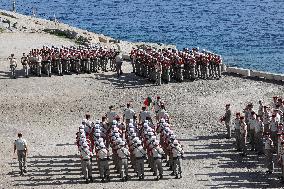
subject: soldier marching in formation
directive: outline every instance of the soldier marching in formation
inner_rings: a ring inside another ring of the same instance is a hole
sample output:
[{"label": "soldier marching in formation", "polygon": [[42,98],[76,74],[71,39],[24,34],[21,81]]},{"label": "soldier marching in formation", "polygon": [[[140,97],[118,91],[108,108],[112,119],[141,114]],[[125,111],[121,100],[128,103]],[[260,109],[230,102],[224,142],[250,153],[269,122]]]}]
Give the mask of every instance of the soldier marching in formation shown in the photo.
[{"label": "soldier marching in formation", "polygon": [[154,82],[158,85],[161,85],[162,80],[167,83],[174,79],[181,82],[187,79],[194,80],[199,78],[206,79],[217,79],[221,78],[221,72],[222,60],[221,56],[205,50],[201,51],[197,48],[190,50],[186,48],[180,51],[173,49],[159,49],[157,50],[153,48],[141,49],[135,49],[134,47],[130,54],[130,56],[132,61],[133,71],[135,74],[140,76],[145,77]]},{"label": "soldier marching in formation", "polygon": [[[284,101],[282,98],[275,96],[273,98],[273,102],[269,105],[263,105],[263,103],[260,99],[258,110],[254,112],[254,107],[252,103],[249,103],[243,111],[244,116],[239,112],[236,113],[236,117],[233,122],[235,129],[235,133],[236,147],[237,151],[242,152],[241,155],[246,157],[247,153],[247,144],[249,144],[250,150],[255,152],[259,155],[265,155],[265,165],[267,169],[267,173],[270,174],[274,171],[274,165],[279,165],[282,171],[281,178],[284,183],[284,130],[283,126],[284,122]],[[225,121],[226,114],[220,121]],[[226,108],[226,113],[227,115],[228,110]],[[228,126],[227,121],[226,126]]]},{"label": "soldier marching in formation", "polygon": [[[59,48],[54,46],[50,47],[44,46],[40,49],[33,49],[26,55],[24,52],[21,61],[25,73],[25,77],[29,77],[29,73],[41,77],[43,73],[50,77],[54,74],[61,76],[65,74],[70,74],[74,73],[78,74],[83,73],[96,73],[100,70],[104,72],[111,71],[117,71],[117,65],[119,69],[118,71],[120,76],[122,74],[121,67],[121,59],[119,59],[119,62],[116,66],[116,62],[117,56],[122,57],[116,49],[108,49],[105,47],[93,46],[95,47],[67,47],[63,46]],[[16,62],[14,55],[9,56],[12,75],[12,77],[16,78],[15,74]]]},{"label": "soldier marching in formation", "polygon": [[[178,178],[182,178],[182,169],[181,165],[184,152],[181,145],[176,136],[167,117],[161,117],[156,124],[153,123],[149,112],[142,114],[146,111],[143,109],[140,113],[139,122],[137,122],[137,117],[135,112],[131,107],[129,102],[123,113],[123,120],[121,121],[119,115],[114,111],[114,106],[110,106],[108,111],[105,116],[103,116],[102,121],[98,120],[94,122],[90,121],[90,115],[86,113],[86,117],[82,122],[76,135],[78,149],[81,155],[82,165],[82,170],[87,183],[92,182],[93,181],[92,172],[92,163],[96,159],[99,171],[99,176],[102,182],[110,182],[110,161],[113,161],[116,172],[121,181],[127,181],[132,177],[129,173],[130,167],[134,169],[136,176],[139,180],[143,180],[145,177],[144,168],[146,163],[157,180],[163,179],[164,173],[164,163],[171,168],[168,168],[172,171],[171,175],[178,179]],[[156,110],[162,111],[164,109],[156,107]],[[159,105],[164,106],[164,104]]]}]

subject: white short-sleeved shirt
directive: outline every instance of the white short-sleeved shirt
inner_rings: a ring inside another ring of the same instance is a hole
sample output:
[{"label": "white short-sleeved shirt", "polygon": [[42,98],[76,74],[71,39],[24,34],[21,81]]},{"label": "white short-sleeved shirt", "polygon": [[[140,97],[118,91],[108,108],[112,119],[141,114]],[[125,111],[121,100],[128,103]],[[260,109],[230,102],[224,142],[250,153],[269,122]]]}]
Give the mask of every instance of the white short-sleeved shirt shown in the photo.
[{"label": "white short-sleeved shirt", "polygon": [[26,150],[27,144],[26,140],[21,138],[20,138],[16,140],[15,140],[14,144],[16,145],[16,149],[19,150]]},{"label": "white short-sleeved shirt", "polygon": [[241,123],[240,126],[240,133],[245,134],[246,134],[247,128],[247,127],[246,123]]},{"label": "white short-sleeved shirt", "polygon": [[257,124],[257,120],[255,119],[250,119],[249,122],[249,128],[250,130],[254,130]]},{"label": "white short-sleeved shirt", "polygon": [[276,113],[276,121],[279,122],[281,121],[281,117],[279,113]]},{"label": "white short-sleeved shirt", "polygon": [[81,147],[80,152],[83,159],[90,159],[92,155],[92,154],[88,148]]},{"label": "white short-sleeved shirt", "polygon": [[164,153],[163,149],[159,147],[155,148],[153,148],[152,151],[153,157],[156,158],[162,158],[162,156]]},{"label": "white short-sleeved shirt", "polygon": [[116,115],[117,115],[116,112],[112,111],[108,112],[107,113],[107,118],[109,123],[110,123],[114,120]]},{"label": "white short-sleeved shirt", "polygon": [[98,151],[98,156],[100,159],[104,159],[108,157],[108,151],[106,149],[102,149]]},{"label": "white short-sleeved shirt", "polygon": [[166,110],[162,109],[160,111],[159,109],[158,116],[158,120],[162,119],[160,118],[165,118],[166,116],[166,112],[167,114]]},{"label": "white short-sleeved shirt", "polygon": [[130,154],[129,150],[127,149],[128,148],[122,147],[118,149],[117,152],[118,156],[123,159],[128,157]]},{"label": "white short-sleeved shirt", "polygon": [[133,119],[134,115],[135,115],[135,111],[133,109],[129,108],[128,108],[124,110],[124,113],[125,119]]},{"label": "white short-sleeved shirt", "polygon": [[175,146],[172,150],[173,157],[178,157],[182,156],[184,152],[183,153],[183,149],[179,146]]},{"label": "white short-sleeved shirt", "polygon": [[263,125],[262,121],[257,121],[255,127],[255,133],[260,133],[258,132],[262,131],[263,127]]},{"label": "white short-sleeved shirt", "polygon": [[15,65],[17,64],[17,60],[14,58],[10,58],[10,65],[16,66]]},{"label": "white short-sleeved shirt", "polygon": [[270,117],[270,113],[266,112],[264,112],[263,117],[263,123],[265,124],[269,124],[270,120],[271,120]]},{"label": "white short-sleeved shirt", "polygon": [[278,122],[274,121],[271,121],[269,125],[270,129],[272,132],[276,132],[278,129]]},{"label": "white short-sleeved shirt", "polygon": [[163,102],[159,100],[158,100],[154,101],[153,105],[154,103],[154,108],[155,112],[158,112],[160,109],[160,107]]},{"label": "white short-sleeved shirt", "polygon": [[140,158],[146,155],[146,151],[144,150],[142,146],[138,146],[140,147],[134,149],[134,153],[135,157]]},{"label": "white short-sleeved shirt", "polygon": [[234,121],[234,125],[235,129],[239,130],[240,128],[240,119],[235,119]]},{"label": "white short-sleeved shirt", "polygon": [[121,56],[120,54],[115,57],[115,62],[117,63],[121,63],[123,61],[122,54]]},{"label": "white short-sleeved shirt", "polygon": [[273,146],[273,141],[270,139],[266,139],[265,144],[265,149],[271,149],[272,144]]},{"label": "white short-sleeved shirt", "polygon": [[144,122],[146,119],[146,117],[150,117],[150,112],[146,111],[142,111],[140,114],[141,122]]}]

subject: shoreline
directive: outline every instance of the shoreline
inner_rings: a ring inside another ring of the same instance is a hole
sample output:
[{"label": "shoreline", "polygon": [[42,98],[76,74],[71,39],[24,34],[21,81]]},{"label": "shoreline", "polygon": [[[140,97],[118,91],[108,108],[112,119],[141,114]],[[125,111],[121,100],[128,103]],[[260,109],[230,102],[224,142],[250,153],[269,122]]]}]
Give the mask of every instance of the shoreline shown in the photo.
[{"label": "shoreline", "polygon": [[[32,188],[47,189],[60,187],[65,189],[82,188],[116,188],[120,189],[145,188],[165,189],[212,188],[222,187],[227,188],[279,188],[283,186],[278,180],[279,166],[275,173],[266,177],[264,170],[264,157],[257,156],[254,152],[248,151],[248,158],[243,158],[234,149],[234,139],[225,139],[225,126],[218,121],[225,112],[225,104],[231,104],[232,113],[240,111],[250,102],[256,105],[260,99],[266,104],[270,104],[272,96],[284,96],[284,87],[273,82],[263,82],[243,77],[237,77],[224,74],[224,78],[217,80],[197,80],[193,82],[171,82],[165,85],[157,86],[145,79],[134,74],[130,63],[123,63],[123,69],[124,73],[119,79],[114,72],[103,72],[88,74],[76,74],[60,76],[20,78],[15,80],[9,77],[10,72],[7,58],[12,52],[19,56],[33,48],[40,48],[44,45],[67,46],[75,44],[75,40],[57,36],[42,32],[18,32],[15,28],[15,32],[7,32],[0,34],[0,83],[1,107],[0,116],[2,120],[0,136],[2,140],[0,147],[2,151],[0,155],[1,175],[0,186],[5,189],[26,188]],[[172,177],[164,164],[165,171],[164,179],[160,181],[155,181],[151,171],[146,167],[145,182],[137,180],[132,168],[129,175],[134,177],[128,183],[120,182],[112,163],[111,170],[112,182],[106,183],[100,183],[96,164],[92,165],[95,170],[93,176],[96,183],[85,185],[82,178],[80,160],[75,143],[75,134],[86,112],[90,112],[92,120],[100,119],[107,111],[110,105],[117,107],[116,112],[122,117],[126,102],[131,102],[134,111],[139,112],[145,99],[150,96],[154,99],[159,95],[167,106],[167,110],[171,118],[172,127],[178,138],[184,146],[185,156],[183,163],[183,178],[178,180]],[[17,157],[13,152],[12,144],[18,132],[22,132],[29,145],[28,164],[28,173],[24,176],[19,176]],[[17,19],[20,25],[28,28],[24,30],[44,28],[41,24],[52,27],[53,22],[18,16],[26,20]],[[97,34],[90,34],[94,41],[99,39]],[[125,42],[123,48],[127,50],[130,45]]]},{"label": "shoreline", "polygon": [[[169,45],[156,43],[146,42],[131,42],[119,40],[107,36],[71,26],[67,24],[59,22],[51,21],[41,18],[29,16],[0,9],[0,34],[3,33],[40,33],[53,35],[61,38],[65,38],[74,42],[78,45],[95,44],[100,44],[104,46],[116,48],[122,51],[124,60],[130,60],[129,54],[133,46],[134,47],[145,46],[149,46],[157,48],[173,48],[177,49],[175,45]],[[223,69],[224,73],[232,74],[236,74],[244,77],[251,78],[256,78],[269,80],[282,81],[284,82],[284,74],[255,70],[232,66],[227,65],[223,63],[224,64]]]}]

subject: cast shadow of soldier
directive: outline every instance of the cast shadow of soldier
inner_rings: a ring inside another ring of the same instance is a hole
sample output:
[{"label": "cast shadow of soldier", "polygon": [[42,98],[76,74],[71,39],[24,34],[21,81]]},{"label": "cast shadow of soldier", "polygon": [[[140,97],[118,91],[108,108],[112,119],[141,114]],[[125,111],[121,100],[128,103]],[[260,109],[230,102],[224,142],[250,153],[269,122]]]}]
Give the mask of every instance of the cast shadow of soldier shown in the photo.
[{"label": "cast shadow of soldier", "polygon": [[[27,163],[28,167],[27,172],[24,176],[20,176],[18,169],[18,164],[15,160],[11,165],[14,170],[7,174],[14,178],[13,186],[41,186],[74,184],[84,184],[85,182],[81,169],[81,161],[79,155],[75,155],[61,156],[36,156],[28,157],[28,161]],[[93,159],[92,164],[93,171],[92,172],[94,183],[102,182],[99,176],[99,172],[96,159]],[[113,161],[110,161],[110,182],[120,182],[119,175],[114,168]],[[144,181],[154,181],[155,178],[150,171],[150,168],[147,168],[147,164],[145,162],[145,177]],[[129,167],[129,172],[131,177],[129,182],[134,181],[138,181],[138,177],[135,177],[134,169]],[[162,180],[167,180],[171,178],[168,171],[164,171],[167,172]]]},{"label": "cast shadow of soldier", "polygon": [[[209,176],[213,182],[217,182],[220,184],[213,185],[215,184],[205,185],[205,186],[212,188],[276,188],[283,187],[283,184],[279,180],[278,176],[280,176],[281,170],[279,167],[275,169],[275,173],[268,175],[265,171],[267,170],[265,166],[265,159],[264,155],[257,155],[257,152],[250,151],[250,145],[248,145],[248,155],[244,157],[239,154],[235,149],[234,139],[225,139],[225,135],[213,135],[209,136],[198,136],[193,139],[181,139],[181,141],[185,141],[189,142],[194,141],[199,141],[203,140],[208,141],[208,144],[195,145],[189,145],[195,149],[194,152],[184,152],[187,154],[186,159],[194,160],[203,159],[217,159],[218,163],[212,163],[208,166],[203,168],[208,169],[208,174],[194,174],[198,177]],[[220,170],[220,168],[225,171],[219,172],[215,170]],[[214,168],[218,167],[218,169]],[[202,181],[201,179],[198,181]]]},{"label": "cast shadow of soldier", "polygon": [[[11,71],[0,71],[0,80],[3,79],[13,79],[11,73]],[[15,71],[16,78],[25,78],[25,75],[24,70],[20,69],[21,70],[17,69]],[[29,73],[29,77],[31,78],[32,77],[38,77],[37,75]],[[42,77],[49,77],[45,74],[42,74]]]},{"label": "cast shadow of soldier", "polygon": [[120,89],[129,88],[134,88],[149,87],[154,86],[156,85],[152,82],[151,82],[144,78],[136,76],[134,73],[124,73],[119,77],[118,78],[116,73],[108,75],[103,74],[99,73],[101,74],[95,74],[96,78],[96,80],[100,80],[104,83],[104,81],[109,81],[104,84],[108,84],[108,82],[115,86],[115,87]]}]

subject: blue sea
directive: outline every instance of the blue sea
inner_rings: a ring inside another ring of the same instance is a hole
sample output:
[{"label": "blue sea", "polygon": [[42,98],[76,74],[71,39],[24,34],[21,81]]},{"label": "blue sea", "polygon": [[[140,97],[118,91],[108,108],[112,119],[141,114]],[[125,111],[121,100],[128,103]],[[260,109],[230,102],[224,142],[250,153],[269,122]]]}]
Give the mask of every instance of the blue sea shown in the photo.
[{"label": "blue sea", "polygon": [[[280,73],[284,73],[284,0],[172,0],[87,0],[17,0],[17,12],[29,15],[32,13],[32,7],[37,11],[37,16],[48,19],[55,15],[57,19],[68,24],[95,32],[104,34],[118,39],[132,41],[156,42],[168,44],[175,44],[180,50],[184,47],[198,47],[212,51],[222,55],[225,63],[231,65],[235,65],[240,67]],[[0,0],[0,9],[11,10],[11,0]]]}]

